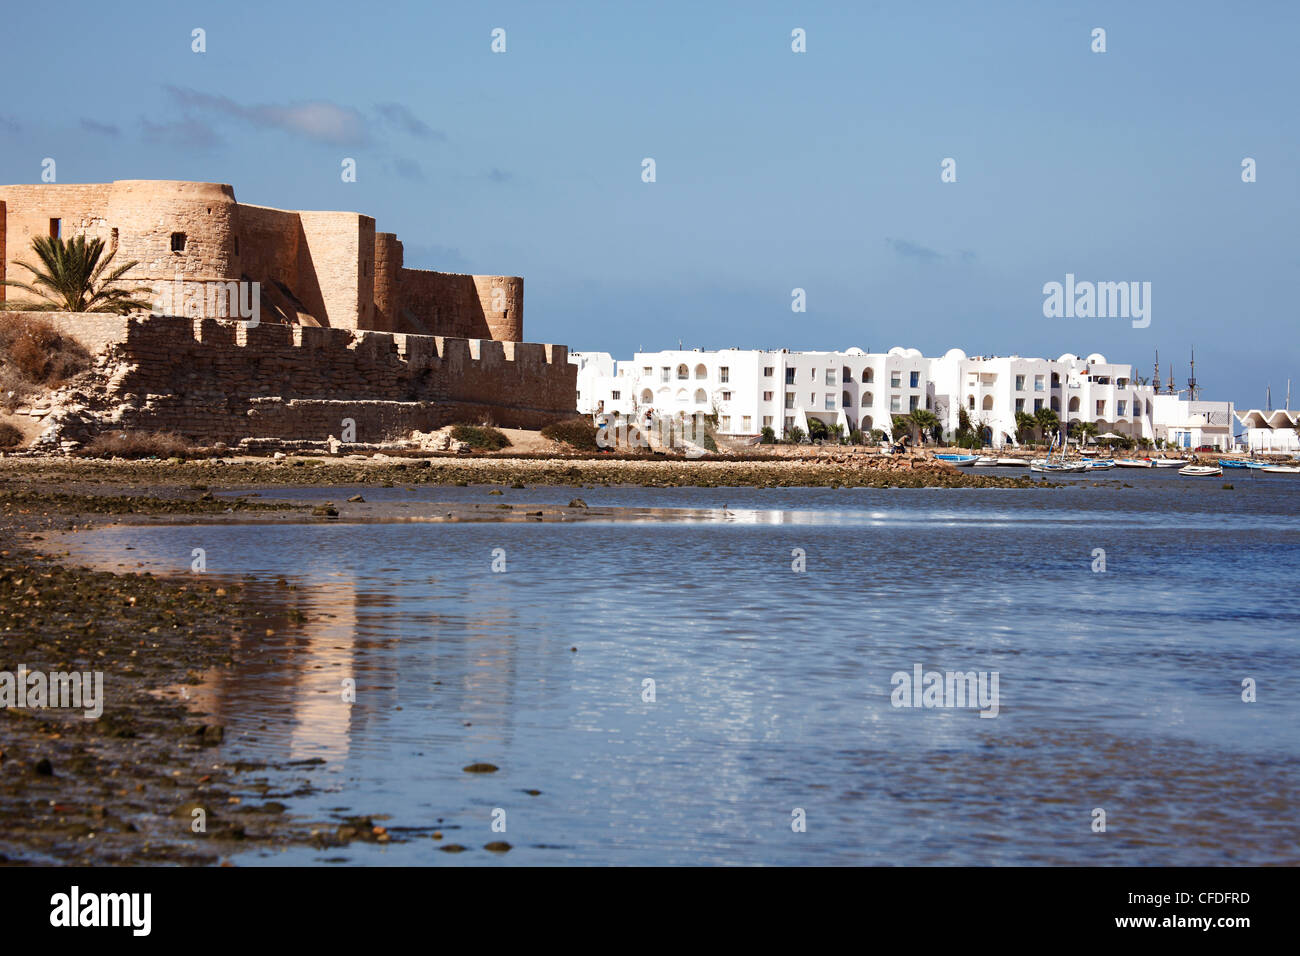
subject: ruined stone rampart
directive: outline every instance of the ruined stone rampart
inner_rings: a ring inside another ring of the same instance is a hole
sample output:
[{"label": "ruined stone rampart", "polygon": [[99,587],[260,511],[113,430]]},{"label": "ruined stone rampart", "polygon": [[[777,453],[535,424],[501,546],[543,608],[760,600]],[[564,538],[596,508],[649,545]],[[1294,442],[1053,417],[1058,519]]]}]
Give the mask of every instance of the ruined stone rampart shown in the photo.
[{"label": "ruined stone rampart", "polygon": [[248,438],[319,441],[345,437],[345,419],[352,419],[359,444],[399,440],[414,430],[427,431],[456,422],[489,421],[503,427],[537,428],[575,414],[576,366],[568,362],[566,346],[502,342],[275,324],[250,326],[238,321],[149,316],[131,317],[40,314],[73,335],[98,342],[101,354],[88,382],[79,382],[49,410],[60,426],[50,440],[83,442],[104,430],[173,431],[195,442],[236,444]]}]

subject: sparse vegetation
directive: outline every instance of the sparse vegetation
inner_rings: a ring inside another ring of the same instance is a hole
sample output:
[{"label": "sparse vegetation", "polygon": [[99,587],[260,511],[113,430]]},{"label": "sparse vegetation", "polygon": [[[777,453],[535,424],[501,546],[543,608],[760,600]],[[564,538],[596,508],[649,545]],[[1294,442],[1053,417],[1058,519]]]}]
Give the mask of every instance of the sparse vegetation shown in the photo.
[{"label": "sparse vegetation", "polygon": [[187,457],[196,451],[189,442],[179,435],[169,432],[150,432],[120,431],[106,433],[96,436],[82,451],[83,456],[102,458],[125,458],[129,459]]},{"label": "sparse vegetation", "polygon": [[584,420],[570,419],[549,424],[541,430],[542,437],[565,444],[579,451],[597,451],[596,428]]},{"label": "sparse vegetation", "polygon": [[494,427],[482,425],[455,424],[452,428],[450,434],[453,439],[467,444],[475,450],[492,451],[497,451],[507,447],[511,444],[506,435]]},{"label": "sparse vegetation", "polygon": [[11,410],[22,404],[34,393],[58,387],[71,378],[90,367],[91,359],[89,352],[76,340],[59,332],[47,319],[9,316],[0,321],[0,404]]},{"label": "sparse vegetation", "polygon": [[18,428],[8,422],[0,422],[0,449],[13,449],[24,443],[24,435]]}]

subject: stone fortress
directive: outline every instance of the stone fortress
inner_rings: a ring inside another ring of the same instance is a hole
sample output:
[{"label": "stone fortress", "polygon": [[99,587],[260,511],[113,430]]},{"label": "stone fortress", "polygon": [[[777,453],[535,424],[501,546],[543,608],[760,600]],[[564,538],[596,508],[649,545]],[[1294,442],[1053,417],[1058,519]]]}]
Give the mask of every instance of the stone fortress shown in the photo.
[{"label": "stone fortress", "polygon": [[[462,275],[404,268],[402,243],[392,233],[376,233],[374,218],[353,212],[291,211],[238,203],[231,186],[211,183],[127,180],[106,184],[0,185],[0,277],[26,281],[29,274],[11,260],[33,261],[31,240],[40,235],[98,237],[118,253],[114,265],[138,260],[121,285],[149,289],[138,298],[167,304],[166,315],[131,316],[44,314],[100,355],[91,393],[62,396],[44,441],[71,447],[103,427],[176,431],[195,441],[235,443],[247,439],[323,441],[353,421],[358,442],[387,441],[456,421],[491,421],[497,425],[534,428],[576,414],[576,372],[563,345],[523,344],[523,281],[519,277]],[[0,286],[0,311],[24,293]]]}]

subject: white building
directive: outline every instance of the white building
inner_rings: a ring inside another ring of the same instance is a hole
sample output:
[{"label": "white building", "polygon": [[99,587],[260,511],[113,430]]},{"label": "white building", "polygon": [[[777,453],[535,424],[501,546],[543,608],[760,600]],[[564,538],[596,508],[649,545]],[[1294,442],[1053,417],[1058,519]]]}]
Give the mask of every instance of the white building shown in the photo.
[{"label": "white building", "polygon": [[1243,427],[1245,444],[1249,451],[1257,453],[1294,453],[1300,450],[1300,411],[1251,409],[1237,414],[1237,418]]},{"label": "white building", "polygon": [[968,356],[959,349],[951,349],[941,358],[926,359],[918,350],[895,347],[887,353],[866,353],[855,347],[842,352],[802,352],[728,349],[637,353],[631,361],[616,361],[607,353],[570,352],[570,360],[578,364],[578,411],[638,420],[650,413],[670,416],[717,412],[719,433],[741,436],[757,435],[767,426],[781,439],[797,427],[806,434],[811,417],[869,435],[874,428],[889,433],[893,417],[923,408],[936,414],[946,434],[958,429],[961,407],[991,445],[1016,444],[1016,413],[1051,408],[1062,422],[1094,422],[1099,434],[1112,433],[1136,438],[1163,439],[1184,448],[1210,445],[1228,450],[1232,436],[1231,402],[1190,402],[1137,383],[1129,365],[1110,364],[1098,353],[1082,359],[1069,353],[1054,361],[1040,358]]}]

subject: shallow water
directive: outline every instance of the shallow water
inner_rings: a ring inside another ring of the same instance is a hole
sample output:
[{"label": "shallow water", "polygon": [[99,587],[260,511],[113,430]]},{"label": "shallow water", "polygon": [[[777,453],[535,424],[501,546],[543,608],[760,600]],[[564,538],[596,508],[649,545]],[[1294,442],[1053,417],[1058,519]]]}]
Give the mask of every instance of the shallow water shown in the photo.
[{"label": "shallow water", "polygon": [[[97,562],[188,572],[192,548],[204,547],[209,573],[291,579],[309,622],[300,633],[271,636],[196,691],[197,702],[226,725],[225,759],[326,761],[280,774],[283,791],[309,781],[318,791],[288,801],[292,813],[321,820],[376,813],[393,829],[436,826],[471,852],[445,854],[426,836],[405,843],[244,853],[241,864],[334,861],[404,864],[1200,864],[1300,862],[1300,825],[1291,800],[1300,767],[1300,610],[1288,587],[1300,560],[1299,480],[1281,475],[1206,480],[1113,472],[1054,490],[534,488],[488,497],[484,487],[361,488],[368,501],[406,501],[417,516],[433,501],[564,504],[577,494],[591,505],[709,509],[696,520],[670,523],[427,523],[110,527],[75,536],[74,553]],[[892,707],[892,674],[924,670],[998,672],[998,716],[987,720],[974,708]],[[358,488],[264,489],[265,496],[343,500]],[[495,774],[468,774],[460,768],[479,760],[500,766]],[[1244,678],[1257,681],[1258,702],[1241,701]],[[1094,807],[1106,810],[1107,833],[1092,833]],[[356,680],[356,703],[341,701],[343,680]],[[480,849],[494,839],[514,845],[504,856]],[[505,810],[506,833],[491,830],[495,809]],[[806,815],[806,833],[791,830],[796,807]],[[1096,548],[1105,549],[1106,571],[1094,572]],[[645,679],[654,680],[655,701],[643,701]],[[807,571],[791,570],[799,550]]]}]

